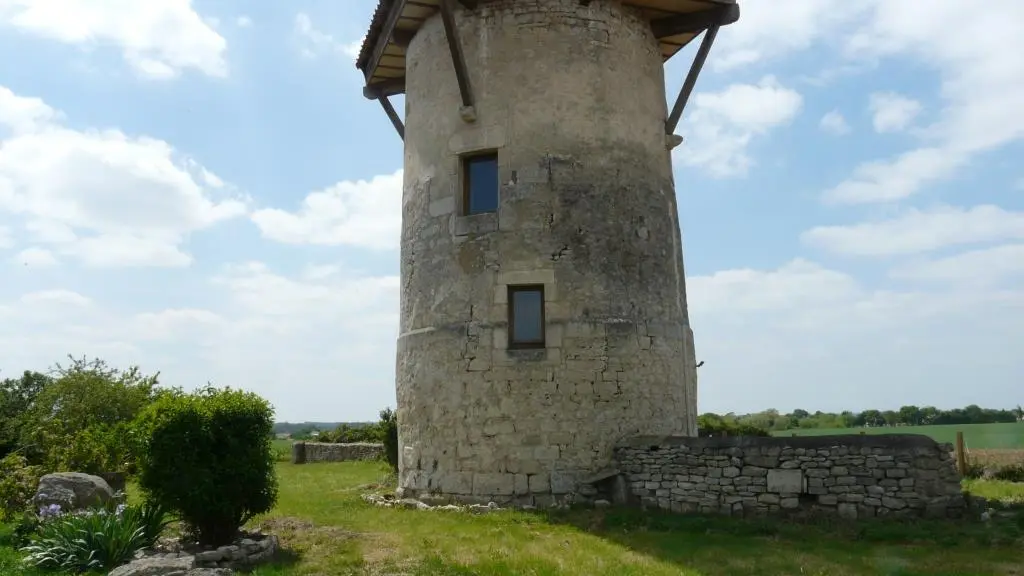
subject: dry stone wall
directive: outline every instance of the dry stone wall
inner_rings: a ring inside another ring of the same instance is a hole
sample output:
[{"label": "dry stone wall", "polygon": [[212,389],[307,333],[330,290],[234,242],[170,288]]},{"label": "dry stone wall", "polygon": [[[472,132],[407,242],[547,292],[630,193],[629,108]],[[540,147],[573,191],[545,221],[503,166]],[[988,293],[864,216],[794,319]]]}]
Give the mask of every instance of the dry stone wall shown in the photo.
[{"label": "dry stone wall", "polygon": [[711,438],[675,437],[642,437],[616,449],[616,460],[627,481],[629,495],[635,504],[675,511],[747,515],[765,513],[836,515],[849,519],[890,516],[960,517],[964,512],[966,504],[948,444],[940,444],[923,435],[850,435],[836,436],[779,438],[737,437]]},{"label": "dry stone wall", "polygon": [[297,464],[308,463],[377,460],[383,458],[384,446],[380,443],[332,443],[296,442],[293,446],[292,462]]}]

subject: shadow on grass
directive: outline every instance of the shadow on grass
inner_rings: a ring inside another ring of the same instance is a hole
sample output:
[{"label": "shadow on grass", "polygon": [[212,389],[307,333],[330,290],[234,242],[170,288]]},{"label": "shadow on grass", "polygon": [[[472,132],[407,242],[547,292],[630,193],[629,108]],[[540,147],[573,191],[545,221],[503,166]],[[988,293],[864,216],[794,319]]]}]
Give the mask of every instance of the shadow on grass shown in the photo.
[{"label": "shadow on grass", "polygon": [[302,554],[295,550],[281,546],[270,561],[254,566],[235,569],[236,573],[247,574],[255,576],[275,576],[279,574],[290,574],[292,570],[302,559]]}]

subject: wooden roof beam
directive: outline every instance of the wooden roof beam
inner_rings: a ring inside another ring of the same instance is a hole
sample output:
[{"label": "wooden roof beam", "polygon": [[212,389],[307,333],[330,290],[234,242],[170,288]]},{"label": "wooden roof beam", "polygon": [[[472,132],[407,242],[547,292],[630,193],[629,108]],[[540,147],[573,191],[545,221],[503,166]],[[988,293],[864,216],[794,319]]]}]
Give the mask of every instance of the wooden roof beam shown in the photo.
[{"label": "wooden roof beam", "polygon": [[404,78],[395,78],[397,79],[385,80],[368,85],[363,88],[363,94],[365,98],[373,100],[377,99],[381,97],[386,97],[405,93],[405,82]]},{"label": "wooden roof beam", "polygon": [[363,70],[366,81],[368,81],[377,69],[388,45],[391,41],[395,31],[398,20],[406,6],[407,0],[395,0],[391,6],[367,63]]},{"label": "wooden roof beam", "polygon": [[738,4],[730,4],[716,7],[712,9],[693,12],[652,20],[651,25],[655,38],[660,39],[683,34],[694,34],[706,29],[732,24],[738,20],[740,13]]},{"label": "wooden roof beam", "polygon": [[404,124],[391,103],[386,96],[379,96],[377,99],[402,140],[404,141]]},{"label": "wooden roof beam", "polygon": [[401,29],[395,29],[393,33],[392,43],[404,49],[408,47],[416,33],[416,31]]},{"label": "wooden roof beam", "polygon": [[462,106],[460,110],[460,115],[465,122],[473,122],[475,118],[474,102],[469,81],[467,66],[455,22],[453,5],[455,0],[440,0],[440,10],[443,24],[451,55],[462,102]]},{"label": "wooden roof beam", "polygon": [[700,45],[668,118],[666,122],[666,134],[671,135],[673,134],[681,117],[684,108],[695,86],[697,79],[719,30],[719,25],[713,25],[705,31]]}]

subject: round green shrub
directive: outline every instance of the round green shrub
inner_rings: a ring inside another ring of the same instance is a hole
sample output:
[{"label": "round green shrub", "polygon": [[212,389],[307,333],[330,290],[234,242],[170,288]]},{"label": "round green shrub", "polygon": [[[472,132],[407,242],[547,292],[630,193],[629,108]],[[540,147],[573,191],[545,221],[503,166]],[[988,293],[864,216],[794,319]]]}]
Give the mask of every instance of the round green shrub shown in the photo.
[{"label": "round green shrub", "polygon": [[163,394],[141,415],[136,424],[136,439],[139,443],[139,484],[150,498],[181,518],[203,544],[218,546],[231,543],[242,525],[255,516],[269,511],[276,502],[278,489],[272,446],[273,410],[267,401],[255,394],[236,390],[207,387],[190,394]]}]

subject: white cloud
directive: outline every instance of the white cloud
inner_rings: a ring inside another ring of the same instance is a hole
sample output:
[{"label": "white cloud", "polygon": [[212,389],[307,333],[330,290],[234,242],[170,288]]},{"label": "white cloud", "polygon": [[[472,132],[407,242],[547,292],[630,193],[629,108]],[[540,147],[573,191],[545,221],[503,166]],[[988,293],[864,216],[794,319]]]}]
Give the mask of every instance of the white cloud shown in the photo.
[{"label": "white cloud", "polygon": [[819,127],[824,131],[831,134],[838,135],[848,134],[851,130],[850,126],[842,115],[838,110],[832,110],[824,115],[819,122]]},{"label": "white cloud", "polygon": [[39,304],[59,306],[78,307],[88,307],[94,303],[88,298],[75,292],[67,290],[48,290],[26,294],[19,299],[19,303],[31,305]]},{"label": "white cloud", "polygon": [[335,37],[316,28],[307,14],[299,12],[296,16],[294,22],[294,29],[302,42],[301,51],[302,55],[308,58],[314,58],[321,55],[342,55],[354,61],[360,50],[362,41],[344,42],[339,41]]},{"label": "white cloud", "polygon": [[868,109],[872,116],[872,121],[875,131],[879,133],[887,133],[904,131],[922,111],[923,107],[920,102],[894,92],[877,92],[869,95]]},{"label": "white cloud", "polygon": [[102,44],[114,44],[120,48],[124,59],[141,75],[156,78],[171,78],[184,69],[195,69],[210,76],[223,76],[228,73],[225,59],[226,41],[193,9],[191,0],[148,0],[144,2],[89,0],[0,0],[0,23],[31,34],[88,49]]},{"label": "white cloud", "polygon": [[926,183],[943,179],[965,164],[968,159],[967,155],[945,148],[935,147],[914,148],[888,161],[871,161],[863,163],[855,169],[853,177],[842,182],[824,193],[823,201],[830,204],[855,204],[879,202],[895,202],[913,195]]},{"label": "white cloud", "polygon": [[1024,100],[1024,60],[1017,56],[1024,51],[1024,40],[1019,23],[1024,21],[1024,4],[1014,0],[995,0],[980,11],[970,2],[947,1],[930,3],[925,11],[919,2],[864,2],[872,8],[867,22],[856,28],[844,47],[848,58],[855,60],[891,58],[912,58],[922,65],[938,70],[941,80],[942,113],[934,125],[928,127],[926,142],[889,160],[868,162],[855,171],[854,176],[825,193],[826,200],[850,203],[895,201],[915,194],[926,184],[948,177],[978,154],[1000,147],[1024,137],[1024,111],[1018,104]]},{"label": "white cloud", "polygon": [[403,171],[399,170],[392,174],[377,176],[368,181],[364,180],[340,182],[326,189],[309,193],[296,213],[277,209],[261,209],[252,213],[252,219],[265,237],[281,242],[295,244],[344,245],[377,249],[397,248],[400,237]]},{"label": "white cloud", "polygon": [[808,48],[819,40],[831,38],[836,31],[863,13],[870,4],[859,2],[845,2],[841,0],[818,0],[811,2],[800,0],[779,0],[775,2],[748,2],[742,5],[740,20],[722,29],[709,62],[714,70],[727,71],[746,66],[761,64],[788,53]]},{"label": "white cloud", "polygon": [[[1003,245],[971,251],[940,259],[911,262],[890,270],[890,276],[895,279],[966,284],[989,285],[1014,282],[1018,286],[1024,285],[1024,243]],[[1024,238],[1024,233],[1019,237]]]},{"label": "white cloud", "polygon": [[236,18],[236,25],[241,28],[247,28],[252,26],[253,22],[251,18],[247,16],[243,15]]},{"label": "white cloud", "polygon": [[675,159],[685,165],[703,168],[716,177],[744,176],[755,161],[747,154],[747,148],[755,138],[791,121],[801,108],[803,100],[799,93],[783,86],[773,76],[766,76],[756,84],[733,84],[718,92],[704,92],[695,94],[681,129],[686,139],[685,144],[677,148]]},{"label": "white cloud", "polygon": [[37,268],[50,267],[56,265],[58,261],[51,251],[41,248],[33,247],[22,250],[10,258],[12,262],[26,266],[31,266]]},{"label": "white cloud", "polygon": [[13,237],[9,228],[4,226],[0,226],[0,249],[4,249],[12,247],[14,243]]},{"label": "white cloud", "polygon": [[144,370],[161,372],[163,383],[191,388],[209,382],[255,391],[274,402],[280,419],[371,419],[383,406],[394,405],[394,360],[398,321],[398,278],[394,276],[366,276],[339,266],[311,266],[306,272],[284,277],[262,263],[252,262],[228,267],[213,279],[208,290],[221,304],[216,310],[200,307],[156,308],[138,313],[120,309],[111,297],[92,302],[88,296],[65,289],[36,292],[0,301],[0,349],[4,350],[3,370],[44,369],[67,354],[102,357],[119,366],[139,363]]},{"label": "white cloud", "polygon": [[13,135],[0,143],[0,212],[17,216],[31,237],[57,253],[76,257],[89,266],[143,265],[156,266],[186,266],[192,258],[180,249],[188,234],[245,213],[245,204],[235,199],[216,200],[206,172],[176,152],[168,143],[151,138],[130,136],[113,129],[84,131],[72,130],[54,121],[61,116],[38,99],[18,97],[0,86],[0,123],[13,128]]},{"label": "white cloud", "polygon": [[1007,211],[995,205],[980,205],[968,209],[944,206],[926,210],[910,209],[891,219],[865,222],[846,226],[819,226],[806,231],[801,236],[802,241],[813,246],[841,254],[863,256],[887,256],[912,254],[931,251],[946,247],[1009,240],[1024,239],[1024,213]]},{"label": "white cloud", "polygon": [[[707,361],[699,371],[701,411],[760,410],[768,407],[834,410],[897,407],[904,404],[930,403],[947,408],[975,403],[988,406],[1005,406],[1016,398],[1024,365],[1016,344],[1024,339],[1024,291],[1003,287],[953,283],[934,286],[928,292],[870,288],[847,274],[805,261],[795,261],[775,270],[728,271],[688,279],[689,306],[699,360]],[[966,267],[958,272],[961,278],[972,272]]]}]

